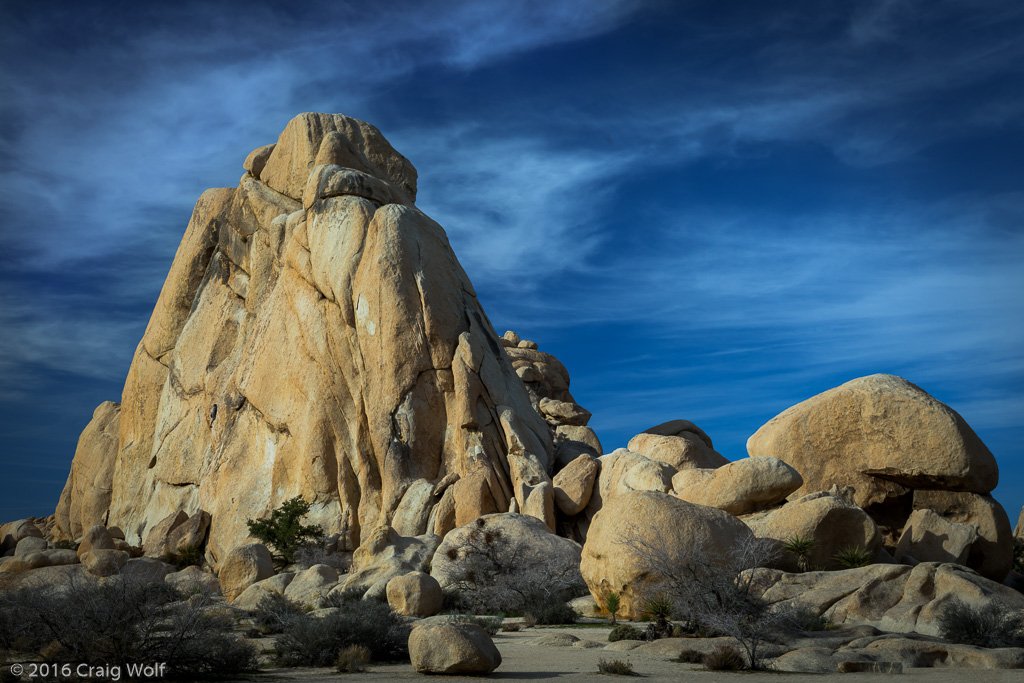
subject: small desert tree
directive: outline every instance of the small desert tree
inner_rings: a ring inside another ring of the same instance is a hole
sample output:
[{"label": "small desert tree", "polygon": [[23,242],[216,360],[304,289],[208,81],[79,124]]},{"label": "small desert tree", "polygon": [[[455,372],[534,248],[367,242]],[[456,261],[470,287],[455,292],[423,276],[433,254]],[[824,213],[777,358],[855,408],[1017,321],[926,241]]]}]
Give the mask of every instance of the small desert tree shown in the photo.
[{"label": "small desert tree", "polygon": [[300,520],[310,511],[311,505],[300,495],[287,501],[272,512],[268,519],[249,519],[247,525],[250,533],[275,551],[275,560],[282,565],[294,563],[296,552],[306,546],[320,542],[324,535],[322,528],[317,525],[303,525]]},{"label": "small desert tree", "polygon": [[763,657],[762,644],[788,623],[788,612],[768,606],[761,596],[766,588],[765,573],[756,569],[770,564],[778,558],[778,543],[771,539],[759,539],[750,535],[723,554],[714,552],[710,536],[707,532],[698,533],[689,545],[671,544],[656,530],[647,529],[642,533],[632,527],[619,540],[639,562],[656,578],[650,586],[651,594],[662,593],[673,601],[675,614],[691,624],[735,638],[744,650],[749,668],[759,668]]}]

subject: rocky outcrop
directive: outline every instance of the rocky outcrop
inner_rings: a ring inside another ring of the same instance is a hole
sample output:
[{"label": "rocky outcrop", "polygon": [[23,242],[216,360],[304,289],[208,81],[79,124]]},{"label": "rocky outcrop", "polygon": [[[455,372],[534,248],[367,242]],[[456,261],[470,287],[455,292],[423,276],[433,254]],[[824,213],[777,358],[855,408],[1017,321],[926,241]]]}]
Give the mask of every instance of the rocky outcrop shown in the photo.
[{"label": "rocky outcrop", "polygon": [[[430,533],[442,509],[449,524],[453,501],[462,521],[515,506],[554,527],[552,436],[568,426],[563,442],[585,443],[587,413],[574,403],[565,367],[531,342],[497,337],[441,227],[415,208],[416,171],[371,125],[341,115],[302,114],[290,122],[275,144],[250,153],[237,189],[211,189],[200,197],[128,373],[120,404],[103,404],[83,434],[56,517],[61,536],[73,538],[94,523],[117,524],[136,546],[159,521],[180,510],[192,516],[202,509],[211,515],[207,551],[214,562],[247,536],[245,524],[301,493],[314,504],[307,521],[340,535],[342,550],[354,550],[372,529],[393,524],[404,534]],[[433,489],[450,474],[461,476],[453,500]]]},{"label": "rocky outcrop", "polygon": [[713,469],[728,464],[729,461],[714,450],[710,437],[693,423],[687,420],[678,419],[667,422],[648,429],[632,438],[626,447],[629,451],[643,455],[649,459],[665,463],[677,470],[693,468]]},{"label": "rocky outcrop", "polygon": [[[609,591],[617,593],[620,599],[620,617],[637,618],[642,614],[644,603],[660,578],[653,572],[649,557],[642,552],[650,548],[659,548],[666,553],[677,549],[689,549],[698,544],[711,561],[726,561],[735,548],[751,539],[751,531],[735,517],[721,510],[688,503],[665,493],[650,491],[634,491],[620,494],[608,500],[594,518],[582,554],[581,571],[592,596],[603,608]],[[625,544],[625,539],[632,539],[635,548]]]},{"label": "rocky outcrop", "polygon": [[930,509],[922,509],[914,512],[910,517],[900,539],[894,555],[895,562],[941,562],[966,564],[970,548],[979,538],[978,529],[974,525],[951,522],[945,519]]},{"label": "rocky outcrop", "polygon": [[970,525],[978,529],[978,538],[971,544],[965,564],[993,581],[1002,581],[1012,567],[1013,557],[1013,539],[1009,520],[1002,506],[990,496],[967,492],[928,490],[918,490],[913,493],[912,505],[915,510],[930,509],[950,522]]},{"label": "rocky outcrop", "polygon": [[946,489],[988,493],[998,484],[998,469],[993,455],[959,414],[906,380],[892,375],[878,374],[851,381],[791,407],[762,426],[746,443],[751,457],[776,456],[794,467],[805,480],[799,494],[830,489],[834,485],[855,487],[856,503],[864,508],[883,504],[916,488]]},{"label": "rocky outcrop", "polygon": [[415,571],[419,571],[430,563],[442,541],[440,537],[429,534],[413,537],[405,537],[398,534],[393,528],[384,526],[374,530],[354,553],[351,569],[336,590],[340,592],[359,591],[367,597],[386,598],[386,586],[391,579]]}]

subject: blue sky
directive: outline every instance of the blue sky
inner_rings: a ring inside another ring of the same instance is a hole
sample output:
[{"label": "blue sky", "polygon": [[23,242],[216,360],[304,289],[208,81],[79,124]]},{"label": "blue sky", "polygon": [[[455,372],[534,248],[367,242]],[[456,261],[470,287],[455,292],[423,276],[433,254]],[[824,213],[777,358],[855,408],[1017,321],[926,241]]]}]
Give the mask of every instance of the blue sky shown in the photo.
[{"label": "blue sky", "polygon": [[680,416],[701,425],[730,460],[745,456],[745,439],[769,418],[800,400],[859,376],[883,371],[906,377],[959,411],[995,453],[1002,471],[997,496],[1015,522],[1024,500],[1024,39],[1024,6],[1011,0],[815,2],[478,1],[474,2],[281,3],[6,2],[0,10],[0,412],[1,520],[53,512],[80,432],[101,400],[115,400],[197,196],[208,187],[237,185],[247,151],[272,141],[299,111],[341,112],[373,123],[419,170],[419,206],[443,225],[499,333],[510,327],[556,355],[570,368],[573,392],[609,451],[651,425]]}]

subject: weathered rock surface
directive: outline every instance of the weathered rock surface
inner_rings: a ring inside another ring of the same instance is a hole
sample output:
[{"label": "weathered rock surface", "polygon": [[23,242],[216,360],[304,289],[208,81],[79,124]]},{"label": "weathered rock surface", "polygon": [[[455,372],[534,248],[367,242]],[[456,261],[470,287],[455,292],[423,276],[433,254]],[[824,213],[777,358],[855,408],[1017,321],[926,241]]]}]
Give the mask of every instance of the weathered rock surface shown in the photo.
[{"label": "weathered rock surface", "polygon": [[[341,115],[302,114],[290,122],[275,144],[252,152],[237,188],[209,190],[200,197],[128,374],[120,404],[102,405],[83,436],[56,516],[61,535],[72,538],[93,523],[117,524],[135,546],[169,513],[207,511],[211,516],[207,549],[215,562],[247,535],[245,524],[301,493],[314,504],[307,520],[341,536],[341,550],[353,550],[377,527],[397,522],[403,533],[422,532],[442,500],[423,493],[452,472],[478,487],[458,501],[462,518],[507,510],[517,493],[550,483],[553,453],[552,428],[538,412],[541,399],[563,402],[553,420],[584,421],[568,389],[568,373],[554,357],[529,347],[505,347],[498,339],[441,228],[415,208],[416,170],[370,125]],[[519,510],[554,510],[516,500]]]},{"label": "weathered rock surface", "polygon": [[586,454],[581,454],[578,458],[570,463],[555,475],[553,482],[554,486],[554,502],[565,515],[575,515],[580,513],[589,503],[596,478],[600,469],[598,461]]},{"label": "weathered rock surface", "polygon": [[[221,586],[216,576],[195,566],[190,566],[178,571],[173,571],[165,574],[163,578],[165,582],[187,595],[199,593],[214,594],[221,592]],[[234,605],[244,607],[238,604],[240,600],[236,599]]]},{"label": "weathered rock surface", "polygon": [[[703,431],[697,432],[682,428],[675,434],[664,434],[659,432],[669,431],[660,425],[657,432],[648,431],[634,436],[626,446],[629,451],[641,454],[650,459],[668,464],[675,470],[694,468],[712,469],[726,465],[729,461],[712,448],[710,440]],[[697,429],[695,425],[687,421],[679,420],[668,424],[683,423]]]},{"label": "weathered rock surface", "polygon": [[747,442],[748,453],[753,457],[772,456],[782,459],[799,471],[805,483],[798,493],[809,493],[828,489],[833,485],[855,487],[857,504],[862,507],[882,504],[915,488],[951,489],[987,493],[998,484],[998,469],[993,455],[959,414],[906,380],[892,375],[878,374],[856,379],[793,406],[763,425]]},{"label": "weathered rock surface", "polygon": [[284,596],[301,605],[317,605],[321,599],[325,598],[338,583],[340,577],[336,568],[322,564],[318,564],[296,573],[293,579],[288,584],[284,591]]},{"label": "weathered rock surface", "polygon": [[144,582],[157,582],[164,581],[165,577],[169,574],[176,571],[174,565],[166,563],[154,558],[144,557],[139,557],[135,558],[129,558],[120,571],[119,574]]},{"label": "weathered rock surface", "polygon": [[912,568],[904,565],[871,565],[861,568],[830,572],[785,573],[775,570],[759,570],[772,573],[764,597],[769,603],[797,603],[825,616],[834,623],[844,625],[868,624],[886,632],[908,633],[914,632],[935,636],[939,635],[938,618],[948,601],[955,597],[974,607],[984,607],[996,604],[1012,609],[1024,609],[1024,595],[956,564],[922,563]]},{"label": "weathered rock surface", "polygon": [[432,560],[430,573],[443,589],[449,586],[457,572],[461,560],[467,553],[485,546],[489,538],[498,543],[506,543],[515,548],[520,568],[524,571],[536,571],[536,567],[546,565],[553,567],[578,566],[582,550],[580,545],[568,539],[556,535],[544,524],[534,517],[513,513],[502,513],[483,517],[468,525],[454,529],[445,536]]},{"label": "weathered rock surface", "polygon": [[555,430],[554,438],[555,444],[554,468],[556,472],[583,454],[589,455],[596,458],[604,454],[601,443],[593,429],[589,427],[583,427],[572,425],[559,425]]},{"label": "weathered rock surface", "polygon": [[[701,476],[700,481],[681,489],[675,488],[675,495],[685,501],[718,508],[735,515],[750,512],[777,504],[802,485],[802,479],[797,471],[778,458],[766,457],[757,459],[749,458],[732,462],[710,471],[708,477]],[[679,477],[678,482],[685,483],[685,477]],[[678,480],[673,477],[673,487]],[[681,470],[678,476],[688,471]],[[700,472],[709,472],[703,468]]]},{"label": "weathered rock surface", "polygon": [[1023,506],[1014,531],[1014,538],[1024,541],[1024,508]]},{"label": "weathered rock surface", "polygon": [[127,552],[111,549],[93,549],[79,555],[79,559],[82,565],[86,567],[89,573],[101,577],[111,576],[118,573],[128,562],[129,556]]},{"label": "weathered rock surface", "polygon": [[232,549],[218,566],[218,578],[223,594],[229,601],[233,600],[250,586],[255,583],[271,577],[274,573],[272,557],[269,550],[263,545],[259,543],[252,543]]},{"label": "weathered rock surface", "polygon": [[88,529],[83,536],[78,548],[77,553],[80,559],[87,552],[94,550],[115,550],[113,540],[103,525],[94,525]]},{"label": "weathered rock surface", "polygon": [[990,496],[967,492],[928,490],[918,490],[913,493],[912,505],[915,510],[930,509],[950,522],[972,525],[977,528],[979,537],[970,547],[965,564],[993,581],[1002,581],[1012,566],[1013,541],[1009,519],[1001,505]]},{"label": "weathered rock surface", "polygon": [[109,508],[112,492],[112,480],[117,457],[121,408],[119,403],[107,401],[101,404],[95,409],[93,417],[80,436],[68,478],[55,512],[58,528],[65,539],[75,539],[82,535],[83,531],[95,525],[106,525],[109,520]]},{"label": "weathered rock surface", "polygon": [[421,569],[433,559],[442,538],[431,534],[414,537],[405,537],[398,534],[394,529],[385,526],[377,528],[354,553],[352,566],[348,575],[335,590],[344,591],[358,590],[364,593],[365,597],[385,598],[387,583],[392,579]]},{"label": "weathered rock surface", "polygon": [[433,616],[441,611],[443,604],[443,598],[441,586],[432,576],[423,572],[412,572],[405,575],[391,579],[386,586],[386,593],[388,604],[398,613],[406,616],[425,617]]},{"label": "weathered rock surface", "polygon": [[[796,499],[772,510],[743,516],[743,520],[758,538],[772,538],[784,543],[795,537],[807,538],[813,541],[813,546],[807,558],[808,566],[827,569],[837,567],[834,559],[837,552],[845,548],[856,547],[867,551],[873,559],[882,548],[882,540],[876,525],[869,515],[860,508],[847,502],[840,496],[827,492],[819,492]],[[793,554],[783,553],[779,560],[780,566],[793,571],[797,571],[797,559]]]},{"label": "weathered rock surface", "polygon": [[439,624],[421,624],[414,627],[409,637],[409,648],[412,665],[417,672],[433,674],[486,674],[495,670],[502,663],[501,655],[488,634],[480,626],[472,624],[443,623]]},{"label": "weathered rock surface", "polygon": [[634,538],[644,543],[687,548],[701,543],[711,558],[727,558],[732,549],[750,538],[751,532],[740,520],[722,510],[688,503],[668,494],[649,491],[636,491],[620,494],[608,500],[593,519],[582,554],[581,571],[594,599],[604,608],[607,593],[614,591],[620,595],[620,615],[625,618],[637,618],[642,612],[646,594],[658,577],[652,574],[648,563],[623,544],[624,538]]},{"label": "weathered rock surface", "polygon": [[903,562],[908,556],[917,562],[941,562],[965,564],[972,544],[979,539],[978,528],[974,525],[951,522],[929,509],[921,509],[912,513],[900,539],[894,555],[895,562]]},{"label": "weathered rock surface", "polygon": [[18,542],[27,537],[43,538],[42,532],[34,522],[28,519],[23,519],[0,525],[0,554],[5,553],[16,548]]},{"label": "weathered rock surface", "polygon": [[295,577],[295,572],[283,572],[250,585],[239,595],[233,600],[233,605],[241,609],[254,609],[265,596],[271,593],[283,595],[288,586]]},{"label": "weathered rock surface", "polygon": [[37,552],[47,550],[47,541],[42,538],[29,536],[18,541],[14,551],[15,556],[23,555],[32,552]]}]

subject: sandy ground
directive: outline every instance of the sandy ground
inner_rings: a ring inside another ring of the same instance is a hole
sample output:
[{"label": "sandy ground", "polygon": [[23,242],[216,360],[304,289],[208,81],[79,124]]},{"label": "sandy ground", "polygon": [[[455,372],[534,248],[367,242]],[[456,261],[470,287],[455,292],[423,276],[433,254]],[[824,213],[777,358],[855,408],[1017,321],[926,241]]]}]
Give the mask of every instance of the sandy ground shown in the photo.
[{"label": "sandy ground", "polygon": [[[581,639],[607,643],[608,628],[547,628],[540,627],[516,633],[500,633],[493,637],[504,661],[489,677],[443,676],[438,679],[446,681],[533,680],[586,681],[639,680],[657,682],[693,681],[697,683],[785,683],[790,680],[805,683],[826,679],[839,679],[845,683],[883,679],[888,676],[877,674],[812,674],[729,672],[708,672],[701,665],[675,663],[667,656],[574,647],[546,647],[529,644],[531,640],[552,633],[569,633]],[[345,683],[368,682],[385,683],[389,681],[424,680],[423,676],[415,672],[410,664],[397,665],[371,665],[366,673],[341,675],[332,669],[271,669],[254,678],[237,680],[268,680]],[[933,683],[1024,683],[1024,670],[997,671],[947,668],[919,668],[905,670],[899,680]],[[639,677],[608,676],[598,673],[598,662],[601,658],[628,660]]]}]

